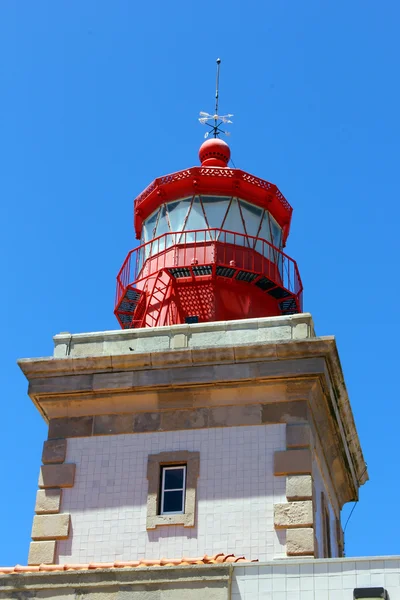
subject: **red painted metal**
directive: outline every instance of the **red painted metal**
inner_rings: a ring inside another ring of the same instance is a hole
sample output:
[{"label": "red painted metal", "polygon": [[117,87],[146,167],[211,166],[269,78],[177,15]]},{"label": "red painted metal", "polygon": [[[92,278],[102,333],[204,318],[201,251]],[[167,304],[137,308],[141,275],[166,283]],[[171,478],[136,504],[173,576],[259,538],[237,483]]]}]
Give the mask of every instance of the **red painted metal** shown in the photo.
[{"label": "red painted metal", "polygon": [[204,195],[227,196],[235,196],[268,210],[282,228],[283,232],[283,242],[285,243],[289,233],[291,218],[293,209],[279,190],[277,186],[241,170],[221,167],[206,167],[200,166],[181,171],[155,179],[134,201],[134,222],[137,239],[140,239],[143,221],[158,208],[160,204],[199,194]]},{"label": "red painted metal", "polygon": [[[302,311],[302,285],[296,262],[267,240],[246,234],[247,229],[244,209],[238,202],[239,220],[237,226],[244,229],[245,234],[223,229],[232,199],[220,227],[164,233],[129,252],[118,274],[115,307],[115,314],[122,328],[154,327],[189,322],[204,322],[292,314]],[[229,145],[219,139],[209,139],[201,146],[199,154],[202,165],[156,179],[136,199],[134,205],[136,236],[140,238],[144,221],[162,205],[172,201],[203,196],[238,198],[263,209],[274,218],[282,230],[282,240],[272,232],[269,220],[271,239],[284,246],[289,233],[293,209],[275,185],[235,168],[228,168],[230,153]],[[163,231],[172,224],[165,208],[159,214],[152,230],[146,229],[146,236],[156,235],[156,230]],[[189,222],[189,210],[194,210],[194,199],[178,225],[183,230]],[[257,236],[261,233],[264,216],[260,214]],[[157,228],[163,217],[166,227]],[[210,225],[201,202],[206,225]],[[248,220],[254,227],[254,219],[247,213]]]},{"label": "red painted metal", "polygon": [[219,138],[212,138],[205,141],[201,146],[199,150],[199,156],[202,166],[214,166],[227,167],[231,154],[228,144]]},{"label": "red painted metal", "polygon": [[[115,313],[122,327],[147,327],[183,323],[187,317],[196,316],[202,321],[227,320],[302,312],[302,285],[296,262],[264,239],[217,229],[209,229],[165,234],[129,252],[117,276],[116,304]],[[139,303],[127,310],[127,293],[133,290],[140,295]]]}]

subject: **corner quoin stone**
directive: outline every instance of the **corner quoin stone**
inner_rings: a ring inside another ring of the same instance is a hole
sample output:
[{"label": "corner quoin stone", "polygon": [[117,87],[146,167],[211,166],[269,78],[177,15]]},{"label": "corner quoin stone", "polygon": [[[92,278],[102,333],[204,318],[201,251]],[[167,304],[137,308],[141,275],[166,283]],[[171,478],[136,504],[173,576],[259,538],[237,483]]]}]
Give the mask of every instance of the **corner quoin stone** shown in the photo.
[{"label": "corner quoin stone", "polygon": [[47,489],[42,489],[37,491],[35,509],[35,514],[46,514],[59,513],[60,511],[62,490],[57,488],[51,488]]},{"label": "corner quoin stone", "polygon": [[40,470],[38,488],[73,487],[74,483],[76,465],[72,463],[62,463],[64,464],[46,465],[41,466]]},{"label": "corner quoin stone", "polygon": [[28,558],[28,565],[53,564],[55,561],[56,543],[55,539],[50,541],[34,541],[30,543],[29,553]]},{"label": "corner quoin stone", "polygon": [[312,501],[299,501],[297,502],[291,502],[274,505],[274,525],[276,529],[307,527],[313,527],[313,508]]},{"label": "corner quoin stone", "polygon": [[274,455],[274,475],[278,476],[280,475],[311,474],[312,461],[311,458],[311,453],[309,449],[293,449],[295,450],[277,451]]},{"label": "corner quoin stone", "polygon": [[310,447],[311,436],[311,432],[310,428],[308,424],[291,424],[286,426],[286,442],[287,448],[306,448]]},{"label": "corner quoin stone", "polygon": [[44,442],[42,457],[42,462],[45,464],[62,463],[65,461],[67,445],[67,439],[55,439],[53,440],[48,440]]},{"label": "corner quoin stone", "polygon": [[60,513],[62,514],[36,515],[34,517],[31,536],[33,540],[48,540],[67,539],[69,534],[70,520],[70,513]]},{"label": "corner quoin stone", "polygon": [[314,530],[311,528],[302,528],[298,529],[288,529],[286,537],[286,552],[288,556],[314,556]]},{"label": "corner quoin stone", "polygon": [[311,475],[295,475],[293,476],[288,476],[286,480],[286,496],[288,501],[311,500],[312,498],[312,479]]}]

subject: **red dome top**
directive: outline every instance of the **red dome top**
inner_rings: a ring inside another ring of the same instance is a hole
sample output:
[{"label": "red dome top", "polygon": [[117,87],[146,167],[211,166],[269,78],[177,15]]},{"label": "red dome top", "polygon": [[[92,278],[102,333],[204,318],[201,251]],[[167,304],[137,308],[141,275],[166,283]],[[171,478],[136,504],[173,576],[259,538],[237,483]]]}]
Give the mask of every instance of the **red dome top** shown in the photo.
[{"label": "red dome top", "polygon": [[227,167],[230,159],[230,148],[226,142],[218,138],[212,138],[205,141],[201,146],[199,150],[199,156],[202,166],[212,166]]}]

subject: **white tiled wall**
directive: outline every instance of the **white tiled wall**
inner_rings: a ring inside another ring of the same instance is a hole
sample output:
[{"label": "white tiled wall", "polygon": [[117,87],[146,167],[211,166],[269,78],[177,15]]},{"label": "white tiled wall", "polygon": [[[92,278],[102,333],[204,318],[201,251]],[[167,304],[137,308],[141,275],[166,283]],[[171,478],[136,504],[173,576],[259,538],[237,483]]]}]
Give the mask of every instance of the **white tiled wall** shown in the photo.
[{"label": "white tiled wall", "polygon": [[286,561],[272,565],[257,565],[237,566],[234,570],[234,579],[232,589],[232,600],[352,600],[354,587],[383,587],[388,591],[390,600],[400,600],[400,562],[397,557],[391,558],[379,558],[354,559],[310,560],[306,562]]},{"label": "white tiled wall", "polygon": [[[179,558],[183,556],[198,556],[220,552],[232,553],[263,561],[285,556],[285,531],[275,532],[273,521],[273,504],[285,501],[285,477],[273,477],[273,451],[285,449],[285,425],[260,426],[207,429],[199,430],[68,439],[67,461],[77,464],[75,486],[63,491],[62,512],[71,512],[72,534],[69,539],[58,543],[58,562],[84,562],[92,561],[135,560],[139,558]],[[200,476],[198,482],[197,527],[169,526],[146,531],[147,471],[147,458],[149,454],[176,450],[200,451]]]}]

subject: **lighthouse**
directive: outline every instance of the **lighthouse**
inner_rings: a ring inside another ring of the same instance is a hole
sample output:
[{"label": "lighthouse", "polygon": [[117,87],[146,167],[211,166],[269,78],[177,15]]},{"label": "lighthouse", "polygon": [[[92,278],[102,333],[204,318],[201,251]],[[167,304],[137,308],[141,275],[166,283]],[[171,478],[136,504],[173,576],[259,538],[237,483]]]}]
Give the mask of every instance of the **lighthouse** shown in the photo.
[{"label": "lighthouse", "polygon": [[27,566],[0,567],[0,585],[14,598],[65,598],[65,593],[92,598],[168,598],[201,600],[206,593],[216,600],[278,597],[282,600],[321,598],[384,598],[399,599],[400,577],[398,557],[374,563],[368,559],[345,559],[341,514],[344,504],[358,500],[359,490],[368,477],[334,336],[317,336],[311,315],[302,308],[303,287],[296,262],[284,252],[291,225],[292,207],[275,185],[230,164],[230,147],[219,137],[220,127],[230,116],[219,118],[217,109],[213,115],[201,114],[201,121],[211,120],[212,136],[199,147],[199,165],[156,178],[134,201],[134,226],[139,245],[129,252],[118,273],[114,311],[121,329],[76,334],[65,332],[55,335],[53,356],[19,360],[19,364],[29,383],[29,395],[48,426],[48,437],[43,446]]}]

